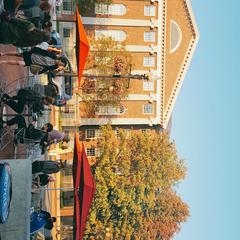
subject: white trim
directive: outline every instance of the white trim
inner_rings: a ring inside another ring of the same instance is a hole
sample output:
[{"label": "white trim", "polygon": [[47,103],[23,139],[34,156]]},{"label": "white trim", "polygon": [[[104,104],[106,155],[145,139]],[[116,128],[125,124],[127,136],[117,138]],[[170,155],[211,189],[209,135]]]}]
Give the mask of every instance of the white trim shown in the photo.
[{"label": "white trim", "polygon": [[148,46],[144,45],[126,45],[125,47],[127,51],[132,52],[149,52],[154,51],[152,52],[157,52],[157,46],[152,45]]},{"label": "white trim", "polygon": [[[188,69],[195,51],[197,44],[199,40],[199,33],[194,16],[192,10],[191,5],[189,0],[185,0],[185,1],[187,5],[188,9],[195,33],[195,39],[193,36],[192,38],[185,55],[184,60],[182,64],[179,72],[183,71],[181,78],[178,74],[178,78],[176,80],[175,85],[171,93],[171,95],[169,99],[169,102],[167,103],[166,112],[164,112],[163,121],[163,128],[167,128],[168,124],[168,122],[172,114],[173,108],[176,101],[177,97],[179,93]],[[187,59],[187,61],[185,64],[185,60]],[[193,46],[191,47],[190,45],[192,44]],[[173,100],[170,102],[171,98]],[[188,54],[189,52],[189,56],[187,56]],[[185,65],[185,66],[182,65],[186,64]],[[174,92],[175,89],[175,94]],[[191,52],[190,50],[191,48]]]},{"label": "white trim", "polygon": [[111,18],[104,18],[86,17],[82,17],[83,24],[90,25],[95,25],[114,26],[129,26],[142,27],[140,26],[150,27],[151,25],[152,24],[156,24],[154,23],[156,22],[152,23],[151,20],[144,20],[138,19],[140,20],[133,19],[129,19]]},{"label": "white trim", "polygon": [[[156,101],[156,95],[154,94],[129,94],[127,98],[125,98],[127,99],[122,101],[129,101],[127,100],[134,101],[148,101],[153,100],[151,101]],[[152,90],[148,90],[149,92]],[[145,91],[147,91],[146,89]]]},{"label": "white trim", "polygon": [[158,27],[158,32],[157,37],[158,35],[157,50],[157,73],[153,74],[159,77],[156,81],[157,94],[156,96],[157,100],[156,107],[156,119],[158,119],[157,123],[161,123],[162,114],[161,113],[162,105],[161,100],[163,97],[162,89],[161,89],[163,78],[165,76],[163,76],[161,71],[162,67],[162,58],[164,53],[162,51],[162,42],[165,38],[163,32],[163,21],[162,23],[163,15],[163,1],[166,1],[164,0],[158,2],[158,23],[157,21]]},{"label": "white trim", "polygon": [[115,125],[148,125],[153,122],[147,117],[143,118],[83,118],[82,117],[80,126],[97,125],[108,125],[106,124]]}]

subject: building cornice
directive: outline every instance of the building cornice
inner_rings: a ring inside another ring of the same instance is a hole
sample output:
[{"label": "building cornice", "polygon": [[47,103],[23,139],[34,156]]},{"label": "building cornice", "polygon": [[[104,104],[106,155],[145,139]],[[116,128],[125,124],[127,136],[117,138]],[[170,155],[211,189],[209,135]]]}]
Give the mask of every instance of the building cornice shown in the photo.
[{"label": "building cornice", "polygon": [[[171,116],[175,102],[181,88],[183,81],[185,77],[196,47],[199,39],[199,33],[195,19],[192,10],[191,5],[189,0],[179,0],[183,6],[185,15],[189,24],[189,28],[191,32],[192,36],[192,37],[185,55],[182,62],[178,75],[171,92],[170,98],[169,98],[167,103],[165,103],[165,90],[164,90],[166,78],[165,70],[166,56],[166,51],[165,42],[162,43],[162,80],[161,89],[162,93],[161,108],[161,124],[163,128],[167,128],[168,122]],[[167,13],[166,8],[166,4],[167,0],[163,0],[163,21],[166,25],[166,17]],[[165,39],[166,37],[166,28],[164,26],[164,29],[163,27]],[[166,108],[164,107],[166,104]],[[165,13],[164,11],[165,8]]]}]

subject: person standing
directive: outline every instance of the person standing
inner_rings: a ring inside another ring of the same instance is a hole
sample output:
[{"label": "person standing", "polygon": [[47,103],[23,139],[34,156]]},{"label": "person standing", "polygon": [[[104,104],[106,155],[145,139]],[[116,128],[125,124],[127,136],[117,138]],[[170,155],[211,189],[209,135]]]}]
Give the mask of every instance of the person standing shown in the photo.
[{"label": "person standing", "polygon": [[50,33],[46,31],[42,31],[36,28],[33,23],[30,22],[30,21],[18,18],[12,18],[8,21],[1,21],[0,24],[0,43],[3,44],[13,44],[14,46],[21,47],[32,47],[42,42],[48,42],[50,39]]},{"label": "person standing", "polygon": [[4,94],[1,100],[1,102],[5,103],[7,105],[11,108],[17,113],[21,114],[23,112],[25,104],[31,104],[33,112],[40,112],[38,111],[44,110],[44,105],[48,105],[54,103],[54,98],[50,97],[44,97],[34,91],[30,89],[20,89],[17,94],[16,96],[12,96],[12,97],[7,94]]},{"label": "person standing", "polygon": [[41,74],[50,71],[55,71],[53,70],[60,71],[64,69],[64,68],[67,64],[67,62],[66,58],[53,52],[39,48],[40,47],[35,47],[30,50],[22,53],[11,52],[5,53],[0,53],[0,56],[13,56],[22,58],[24,60],[17,60],[19,61],[13,60],[8,60],[0,61],[0,64],[8,64],[15,65],[30,66],[30,71],[32,67],[33,67],[37,68],[36,73],[32,72],[32,73],[37,74]]}]

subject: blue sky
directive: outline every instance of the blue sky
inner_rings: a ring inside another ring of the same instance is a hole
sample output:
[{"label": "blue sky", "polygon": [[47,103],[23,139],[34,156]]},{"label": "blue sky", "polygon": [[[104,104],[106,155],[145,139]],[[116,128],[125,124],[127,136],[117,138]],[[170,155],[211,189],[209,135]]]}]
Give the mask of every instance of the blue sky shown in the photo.
[{"label": "blue sky", "polygon": [[190,206],[191,216],[187,223],[183,225],[180,233],[176,235],[175,240],[235,240],[240,239],[240,129],[240,106],[240,24],[240,1],[234,0],[222,1],[212,0],[208,1],[198,0],[192,0],[192,5],[200,33],[200,40],[176,104],[173,115],[172,138],[175,140],[180,157],[185,158],[188,168],[188,177],[178,186],[178,191],[181,196]]}]

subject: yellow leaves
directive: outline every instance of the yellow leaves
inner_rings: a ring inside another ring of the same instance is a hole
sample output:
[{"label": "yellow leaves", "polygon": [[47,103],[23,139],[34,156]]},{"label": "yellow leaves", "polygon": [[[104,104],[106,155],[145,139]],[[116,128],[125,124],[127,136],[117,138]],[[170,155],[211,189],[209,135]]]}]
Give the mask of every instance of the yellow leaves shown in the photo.
[{"label": "yellow leaves", "polygon": [[171,188],[176,183],[186,175],[186,169],[183,160],[179,159],[177,155],[175,145],[169,139],[168,134],[144,134],[139,131],[131,130],[131,136],[127,136],[124,131],[119,130],[118,139],[109,125],[102,128],[102,137],[98,147],[103,149],[103,154],[97,163],[95,173],[95,177],[97,184],[97,191],[93,205],[86,232],[89,237],[95,234],[103,237],[97,239],[104,239],[106,227],[111,226],[111,233],[112,239],[160,239],[169,240],[180,227],[180,224],[186,220],[189,213],[187,205],[176,194]]}]

